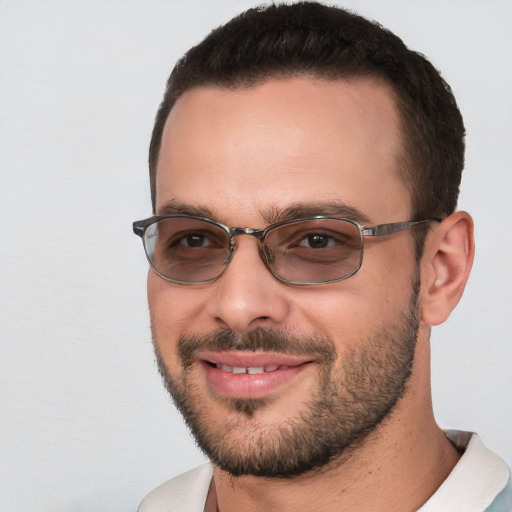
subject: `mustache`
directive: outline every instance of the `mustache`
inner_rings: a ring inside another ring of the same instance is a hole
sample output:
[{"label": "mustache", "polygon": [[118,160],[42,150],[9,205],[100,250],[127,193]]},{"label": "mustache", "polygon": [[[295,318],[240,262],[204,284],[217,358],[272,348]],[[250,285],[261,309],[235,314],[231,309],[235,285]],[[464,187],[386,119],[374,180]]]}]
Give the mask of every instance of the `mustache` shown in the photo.
[{"label": "mustache", "polygon": [[255,351],[274,352],[308,357],[322,363],[332,363],[337,357],[333,342],[328,338],[319,337],[295,336],[278,330],[266,328],[257,328],[247,332],[239,333],[229,329],[221,329],[205,335],[181,335],[178,341],[177,348],[178,358],[185,369],[193,365],[196,352],[207,351]]}]

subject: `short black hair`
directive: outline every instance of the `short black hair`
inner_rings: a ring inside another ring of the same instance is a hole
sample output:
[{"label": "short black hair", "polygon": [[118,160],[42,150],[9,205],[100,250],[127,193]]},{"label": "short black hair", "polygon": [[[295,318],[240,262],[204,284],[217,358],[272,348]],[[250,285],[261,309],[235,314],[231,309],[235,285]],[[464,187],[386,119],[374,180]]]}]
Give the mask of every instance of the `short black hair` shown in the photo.
[{"label": "short black hair", "polygon": [[379,80],[389,87],[399,114],[403,151],[399,158],[398,172],[411,193],[413,209],[412,220],[433,217],[443,217],[453,213],[456,207],[465,151],[463,120],[451,90],[440,74],[424,56],[407,48],[400,38],[377,23],[366,19],[350,11],[313,2],[302,2],[293,5],[285,4],[264,6],[248,10],[213,31],[199,44],[191,49],[178,61],[168,80],[163,100],[157,113],[150,146],[149,159],[153,210],[156,202],[155,177],[164,127],[169,114],[178,98],[185,92],[200,86],[216,86],[226,88],[251,87],[272,78],[283,78],[303,75],[328,80],[367,77]]}]

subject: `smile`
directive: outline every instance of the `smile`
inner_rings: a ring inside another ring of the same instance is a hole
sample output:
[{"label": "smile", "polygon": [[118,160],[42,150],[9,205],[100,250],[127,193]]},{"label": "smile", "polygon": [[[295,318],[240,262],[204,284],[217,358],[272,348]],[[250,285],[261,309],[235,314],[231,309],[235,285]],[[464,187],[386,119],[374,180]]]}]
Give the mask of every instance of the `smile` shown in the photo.
[{"label": "smile", "polygon": [[264,373],[271,372],[288,368],[288,366],[284,366],[272,365],[264,367],[263,366],[255,367],[234,367],[224,364],[217,363],[215,366],[216,368],[229,373],[238,374],[260,374]]},{"label": "smile", "polygon": [[288,385],[305,371],[313,366],[311,360],[303,357],[285,354],[263,353],[244,351],[235,351],[233,352],[212,352],[198,354],[197,365],[201,370],[207,386],[214,394],[229,398],[259,398],[268,396],[277,392]]}]

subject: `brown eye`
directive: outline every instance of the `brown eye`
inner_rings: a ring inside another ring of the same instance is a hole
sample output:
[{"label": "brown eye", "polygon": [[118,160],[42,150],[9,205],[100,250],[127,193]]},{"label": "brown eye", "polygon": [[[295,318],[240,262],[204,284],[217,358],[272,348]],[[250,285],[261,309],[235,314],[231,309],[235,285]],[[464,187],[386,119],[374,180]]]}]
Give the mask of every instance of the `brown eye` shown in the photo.
[{"label": "brown eye", "polygon": [[319,233],[314,233],[306,235],[303,239],[298,245],[303,247],[315,249],[320,249],[328,247],[336,244],[336,241],[331,237],[327,235]]},{"label": "brown eye", "polygon": [[178,244],[184,246],[188,247],[193,248],[207,247],[211,245],[210,241],[205,235],[197,233],[191,233],[181,238],[178,242]]}]

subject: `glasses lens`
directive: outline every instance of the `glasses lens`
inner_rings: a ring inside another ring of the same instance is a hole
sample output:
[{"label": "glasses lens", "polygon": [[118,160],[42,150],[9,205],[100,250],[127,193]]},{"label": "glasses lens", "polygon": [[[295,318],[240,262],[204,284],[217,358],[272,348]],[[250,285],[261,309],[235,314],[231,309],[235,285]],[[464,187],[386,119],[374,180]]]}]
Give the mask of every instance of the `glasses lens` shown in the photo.
[{"label": "glasses lens", "polygon": [[316,219],[305,221],[298,221],[275,228],[268,233],[265,241],[264,254],[271,270],[279,277],[285,280],[300,284],[315,283],[322,283],[339,280],[348,277],[357,271],[361,265],[362,251],[362,236],[357,226],[347,221],[336,219]]},{"label": "glasses lens", "polygon": [[217,278],[223,271],[229,252],[229,238],[226,232],[218,226],[206,221],[185,217],[169,217],[158,221],[148,227],[145,232],[144,239],[145,250],[154,269],[162,276],[171,280],[186,283],[193,283],[206,282]]}]

